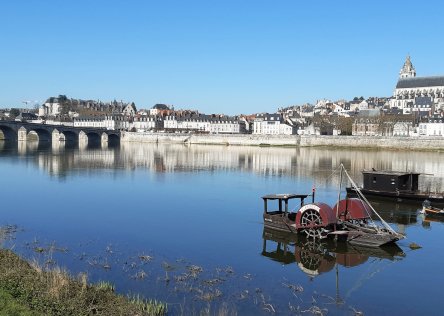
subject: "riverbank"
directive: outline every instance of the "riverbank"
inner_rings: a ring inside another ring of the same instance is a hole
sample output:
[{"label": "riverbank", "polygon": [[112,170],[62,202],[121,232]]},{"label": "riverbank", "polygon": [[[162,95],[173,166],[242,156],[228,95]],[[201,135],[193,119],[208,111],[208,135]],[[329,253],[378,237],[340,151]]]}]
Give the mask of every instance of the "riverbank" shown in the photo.
[{"label": "riverbank", "polygon": [[86,275],[82,275],[77,279],[70,277],[66,271],[56,268],[45,270],[38,266],[25,261],[9,250],[0,249],[0,309],[8,315],[128,315],[163,315],[167,312],[164,304],[135,298],[129,298],[115,294],[112,284],[104,282],[97,284],[87,284]]},{"label": "riverbank", "polygon": [[370,149],[414,150],[425,150],[430,151],[439,150],[444,150],[444,137],[400,137],[346,136],[288,135],[231,135],[209,134],[208,135],[196,134],[147,133],[122,132],[121,138],[121,142],[159,143],[171,143],[217,145],[244,146],[269,146],[292,147],[332,147],[347,148]]}]

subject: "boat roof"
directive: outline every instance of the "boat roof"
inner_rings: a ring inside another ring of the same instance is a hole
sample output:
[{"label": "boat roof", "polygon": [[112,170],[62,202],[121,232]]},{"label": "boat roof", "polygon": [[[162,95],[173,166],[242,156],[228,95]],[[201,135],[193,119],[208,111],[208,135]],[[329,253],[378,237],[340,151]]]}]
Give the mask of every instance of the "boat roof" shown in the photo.
[{"label": "boat roof", "polygon": [[422,173],[412,172],[402,172],[398,171],[380,170],[362,170],[362,173],[365,174],[370,174],[389,175],[396,176],[413,175],[419,175]]},{"label": "boat roof", "polygon": [[310,195],[307,194],[269,194],[262,197],[265,201],[265,199],[270,200],[277,200],[275,199],[286,200],[293,199],[295,198],[304,199]]}]

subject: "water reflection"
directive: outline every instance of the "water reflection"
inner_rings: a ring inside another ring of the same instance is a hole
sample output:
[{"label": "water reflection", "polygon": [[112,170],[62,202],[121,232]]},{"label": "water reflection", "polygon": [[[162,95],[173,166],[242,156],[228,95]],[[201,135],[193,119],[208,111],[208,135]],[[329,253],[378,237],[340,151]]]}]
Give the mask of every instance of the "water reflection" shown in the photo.
[{"label": "water reflection", "polygon": [[[384,219],[399,226],[396,230],[405,230],[410,240],[398,244],[409,254],[407,259],[399,248],[364,250],[344,244],[310,244],[263,232],[260,195],[272,192],[299,192],[316,184],[318,199],[333,205],[337,197],[337,177],[330,176],[341,162],[360,182],[362,169],[372,167],[399,170],[407,168],[436,175],[423,178],[440,190],[444,176],[437,163],[443,156],[439,153],[410,153],[383,151],[361,151],[320,148],[272,148],[221,146],[185,146],[177,144],[124,144],[116,148],[85,148],[78,145],[69,146],[24,144],[0,142],[0,163],[3,185],[3,221],[25,227],[22,240],[33,246],[22,251],[31,258],[36,256],[34,239],[39,238],[44,245],[54,241],[70,250],[56,259],[76,273],[87,271],[92,281],[111,280],[122,293],[156,293],[156,298],[172,302],[178,309],[184,297],[194,303],[198,292],[176,293],[176,285],[189,290],[189,286],[210,293],[217,288],[242,311],[237,314],[252,314],[252,306],[265,313],[263,307],[270,302],[281,311],[289,309],[289,302],[294,306],[295,291],[284,284],[300,284],[305,291],[297,294],[310,306],[314,291],[332,295],[336,268],[340,269],[342,286],[353,290],[355,280],[367,270],[374,271],[373,262],[385,265],[385,269],[350,298],[350,303],[368,310],[371,315],[386,312],[435,314],[441,298],[438,294],[442,282],[431,273],[441,268],[435,254],[442,252],[442,223],[428,222],[417,216],[419,205],[398,204],[382,201],[371,201]],[[189,266],[202,266],[204,271],[200,278],[183,280],[185,274],[189,275]],[[415,309],[417,292],[429,294],[427,308]],[[393,293],[413,304],[393,307]],[[416,242],[424,248],[411,254],[408,242]],[[164,261],[175,267],[166,281]],[[143,263],[139,256],[148,254],[155,259]],[[145,280],[133,278],[142,270],[148,275]],[[419,273],[410,273],[423,266],[429,267]],[[378,300],[378,309],[367,299]],[[258,256],[263,242],[263,256]],[[208,302],[198,301],[199,308]],[[113,269],[103,269],[109,263]],[[65,180],[62,184],[53,178]],[[216,279],[223,282],[213,285]],[[301,278],[303,272],[310,276]],[[208,281],[202,290],[202,283]]]},{"label": "water reflection", "polygon": [[291,264],[296,263],[299,268],[310,277],[313,277],[331,271],[337,264],[346,267],[352,267],[357,266],[366,262],[370,259],[400,260],[406,256],[402,249],[395,244],[385,247],[371,248],[355,246],[342,242],[336,242],[332,240],[319,241],[306,239],[304,236],[300,235],[284,233],[264,228],[263,233],[263,243],[262,256],[284,264]]},{"label": "water reflection", "polygon": [[439,191],[443,188],[444,169],[440,167],[441,153],[377,151],[366,151],[318,148],[267,148],[232,146],[213,146],[197,145],[187,146],[179,144],[148,144],[122,143],[120,147],[103,149],[99,146],[85,147],[74,145],[54,143],[22,142],[11,144],[0,140],[0,155],[5,156],[21,155],[36,156],[37,161],[46,160],[37,164],[43,166],[50,166],[59,165],[56,169],[47,170],[56,175],[81,167],[92,169],[100,168],[113,169],[127,169],[144,168],[158,172],[194,171],[203,170],[242,170],[255,172],[262,175],[271,175],[313,178],[316,184],[323,185],[337,184],[338,179],[329,176],[342,162],[359,184],[362,180],[361,170],[371,168],[402,171],[411,170],[427,174],[421,180],[422,189],[427,189]]},{"label": "water reflection", "polygon": [[[399,261],[406,257],[406,254],[395,244],[388,246],[376,248],[370,248],[355,246],[346,243],[329,240],[322,241],[308,240],[303,236],[279,232],[264,228],[263,233],[263,243],[262,256],[286,265],[293,264],[301,271],[308,276],[311,281],[323,274],[334,273],[335,281],[335,297],[330,297],[337,307],[345,304],[345,299],[349,299],[351,295],[364,285],[366,278],[359,278],[355,280],[350,277],[350,273],[340,275],[339,267],[350,268],[354,268],[364,264],[374,267],[375,263],[394,262]],[[370,272],[370,277],[372,277],[380,270],[376,267],[375,270]],[[341,290],[346,291],[344,296],[340,294]]]}]

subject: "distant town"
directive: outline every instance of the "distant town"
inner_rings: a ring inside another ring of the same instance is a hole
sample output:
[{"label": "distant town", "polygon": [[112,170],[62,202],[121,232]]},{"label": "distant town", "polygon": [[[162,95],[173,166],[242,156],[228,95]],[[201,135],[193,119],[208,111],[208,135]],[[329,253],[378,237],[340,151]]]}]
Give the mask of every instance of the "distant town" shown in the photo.
[{"label": "distant town", "polygon": [[148,109],[137,109],[135,103],[119,101],[104,102],[99,100],[86,100],[70,98],[64,95],[48,98],[45,103],[31,108],[20,108],[0,109],[0,120],[13,120],[31,123],[100,128],[138,133],[162,132],[169,133],[236,134],[283,135],[345,135],[368,136],[444,136],[444,76],[417,77],[415,69],[408,55],[399,73],[399,78],[392,97],[355,97],[351,100],[333,100],[322,99],[313,104],[306,104],[281,107],[274,113],[240,114],[232,117],[222,114],[206,114],[190,109],[175,109],[174,105],[156,104]]}]

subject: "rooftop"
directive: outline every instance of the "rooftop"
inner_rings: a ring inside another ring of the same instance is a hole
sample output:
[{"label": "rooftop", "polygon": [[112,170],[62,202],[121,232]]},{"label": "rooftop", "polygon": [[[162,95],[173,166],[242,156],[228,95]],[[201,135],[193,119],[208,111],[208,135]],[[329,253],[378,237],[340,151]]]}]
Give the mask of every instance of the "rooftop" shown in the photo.
[{"label": "rooftop", "polygon": [[374,170],[363,170],[362,173],[365,174],[369,174],[388,175],[396,176],[413,175],[419,175],[422,173],[412,172],[407,172],[409,171],[403,172],[398,171],[380,170],[376,170],[372,169]]},{"label": "rooftop", "polygon": [[397,89],[404,88],[412,88],[427,87],[431,87],[444,86],[444,76],[431,76],[429,77],[419,77],[407,78],[399,79],[397,84],[396,87]]}]

